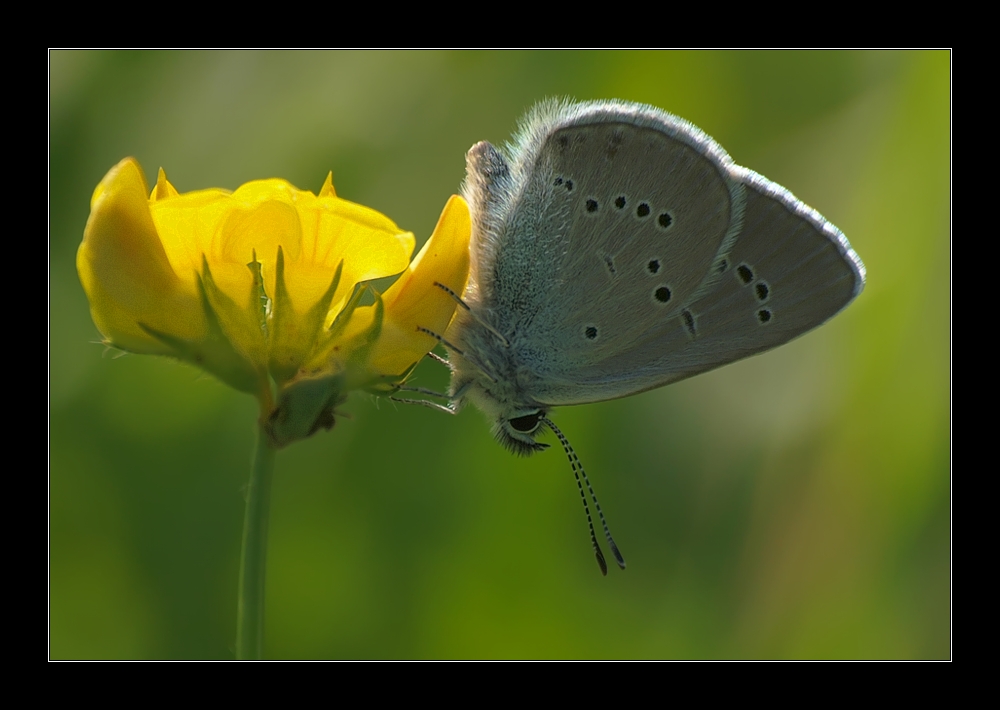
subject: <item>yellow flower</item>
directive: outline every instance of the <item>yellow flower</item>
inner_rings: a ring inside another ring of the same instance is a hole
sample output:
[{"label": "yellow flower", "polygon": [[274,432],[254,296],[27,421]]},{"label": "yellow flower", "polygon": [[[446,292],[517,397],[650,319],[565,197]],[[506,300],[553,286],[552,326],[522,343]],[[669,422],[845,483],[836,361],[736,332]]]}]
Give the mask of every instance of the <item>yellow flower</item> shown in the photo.
[{"label": "yellow flower", "polygon": [[[129,157],[111,169],[93,193],[90,216],[77,257],[78,272],[91,305],[92,316],[106,343],[124,351],[172,356],[197,365],[233,387],[256,395],[275,425],[278,446],[332,424],[332,408],[351,388],[382,390],[396,388],[436,342],[416,328],[420,326],[443,334],[457,304],[433,282],[442,282],[457,293],[463,292],[468,272],[469,214],[463,199],[452,196],[430,240],[408,268],[415,238],[380,213],[337,197],[329,175],[317,196],[277,179],[249,182],[233,192],[217,189],[178,194],[161,170],[151,195],[139,164]],[[358,307],[369,280],[405,272],[372,306]],[[311,397],[325,400],[311,405],[315,413],[302,403]]]}]

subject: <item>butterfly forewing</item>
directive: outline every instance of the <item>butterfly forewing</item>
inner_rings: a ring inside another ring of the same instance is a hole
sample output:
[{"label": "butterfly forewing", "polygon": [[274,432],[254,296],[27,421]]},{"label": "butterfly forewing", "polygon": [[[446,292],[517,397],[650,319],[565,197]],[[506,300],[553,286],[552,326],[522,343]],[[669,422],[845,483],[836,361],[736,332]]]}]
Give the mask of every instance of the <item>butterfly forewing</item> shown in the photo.
[{"label": "butterfly forewing", "polygon": [[[734,200],[727,174],[693,148],[653,129],[624,124],[604,124],[566,128],[555,133],[542,154],[553,153],[552,169],[539,172],[564,190],[554,195],[558,211],[567,213],[568,232],[552,300],[541,320],[544,327],[564,348],[568,363],[576,365],[592,361],[595,353],[612,353],[618,341],[639,338],[649,325],[628,315],[638,302],[651,307],[664,316],[677,315],[682,304],[699,290],[727,239],[739,206]],[[567,320],[566,304],[578,305]]]}]

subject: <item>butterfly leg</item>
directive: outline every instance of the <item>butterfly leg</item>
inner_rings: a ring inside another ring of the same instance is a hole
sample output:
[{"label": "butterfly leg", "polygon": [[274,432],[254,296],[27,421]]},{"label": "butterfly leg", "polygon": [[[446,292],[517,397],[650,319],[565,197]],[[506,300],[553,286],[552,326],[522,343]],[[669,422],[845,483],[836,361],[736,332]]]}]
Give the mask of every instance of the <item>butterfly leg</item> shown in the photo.
[{"label": "butterfly leg", "polygon": [[462,300],[460,296],[451,289],[440,282],[434,282],[434,285],[440,288],[455,300],[457,304],[470,314],[473,319],[498,338],[502,342],[505,347],[509,347],[510,343],[507,338],[489,324],[477,316],[466,303]]},{"label": "butterfly leg", "polygon": [[450,399],[448,395],[436,392],[435,391],[420,387],[416,387],[400,386],[398,391],[412,392],[438,398],[447,400]]},{"label": "butterfly leg", "polygon": [[440,356],[433,352],[430,352],[426,354],[430,358],[446,366],[450,371],[454,371],[454,365],[448,360]]},{"label": "butterfly leg", "polygon": [[439,411],[453,415],[458,414],[455,410],[449,406],[439,404],[430,400],[389,397],[391,401],[407,404],[416,405],[421,405]]},{"label": "butterfly leg", "polygon": [[445,339],[441,335],[421,326],[417,326],[417,331],[428,335],[434,338],[445,347],[461,356],[465,357],[465,352]]},{"label": "butterfly leg", "polygon": [[474,365],[495,383],[498,379],[479,362],[451,343],[438,334],[428,329],[421,326],[417,326],[417,331],[424,333],[434,338],[445,347],[460,356],[464,358]]}]

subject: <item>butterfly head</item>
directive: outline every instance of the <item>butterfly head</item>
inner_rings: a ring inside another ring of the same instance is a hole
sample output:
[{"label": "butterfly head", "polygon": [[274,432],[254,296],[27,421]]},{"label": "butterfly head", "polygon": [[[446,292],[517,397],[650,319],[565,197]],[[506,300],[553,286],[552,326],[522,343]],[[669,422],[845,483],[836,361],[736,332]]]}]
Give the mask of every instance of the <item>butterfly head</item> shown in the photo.
[{"label": "butterfly head", "polygon": [[501,415],[494,423],[492,429],[494,435],[498,442],[513,453],[524,456],[549,448],[548,444],[540,443],[534,440],[545,430],[545,411],[537,409],[520,412],[513,412],[514,416]]},{"label": "butterfly head", "polygon": [[520,402],[502,395],[503,387],[483,377],[468,383],[459,396],[458,400],[470,402],[483,412],[491,422],[491,430],[498,443],[513,453],[524,456],[546,449],[549,445],[535,441],[546,429],[546,409],[534,403]]}]

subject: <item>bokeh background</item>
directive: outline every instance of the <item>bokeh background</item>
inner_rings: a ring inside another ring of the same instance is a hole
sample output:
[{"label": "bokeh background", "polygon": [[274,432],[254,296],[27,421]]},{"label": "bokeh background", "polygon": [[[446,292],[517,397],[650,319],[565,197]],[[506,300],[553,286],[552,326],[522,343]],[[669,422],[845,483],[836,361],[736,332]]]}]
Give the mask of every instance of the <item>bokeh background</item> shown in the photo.
[{"label": "bokeh background", "polygon": [[[162,165],[180,192],[277,176],[316,192],[330,169],[339,195],[381,210],[424,242],[464,174],[464,153],[476,140],[505,141],[526,108],[545,96],[645,101],[687,118],[717,139],[737,161],[784,185],[844,230],[867,266],[868,288],[850,308],[823,327],[773,352],[638,397],[555,412],[589,472],[629,567],[602,578],[593,560],[580,501],[568,464],[558,447],[527,460],[512,457],[493,442],[482,415],[471,409],[454,418],[356,393],[335,429],[279,452],[274,480],[265,656],[277,658],[943,658],[951,656],[949,53],[397,52],[53,52],[50,56],[50,288],[49,649],[52,658],[233,658],[242,505],[256,418],[254,401],[172,360],[105,353],[91,320],[74,262],[95,185],[125,155],[137,156],[151,182]],[[444,368],[426,361],[418,372],[420,385],[445,388]]]}]

